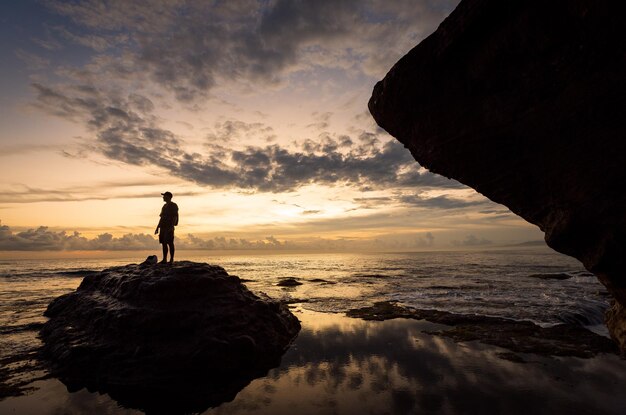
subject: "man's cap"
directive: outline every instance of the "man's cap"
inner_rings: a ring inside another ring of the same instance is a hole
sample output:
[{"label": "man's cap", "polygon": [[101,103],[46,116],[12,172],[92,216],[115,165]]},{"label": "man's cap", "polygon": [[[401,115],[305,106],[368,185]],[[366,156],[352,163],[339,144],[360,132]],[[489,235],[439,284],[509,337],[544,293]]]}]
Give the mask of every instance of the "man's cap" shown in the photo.
[{"label": "man's cap", "polygon": [[163,196],[169,196],[170,198],[173,197],[172,193],[168,191],[165,192],[160,194]]}]

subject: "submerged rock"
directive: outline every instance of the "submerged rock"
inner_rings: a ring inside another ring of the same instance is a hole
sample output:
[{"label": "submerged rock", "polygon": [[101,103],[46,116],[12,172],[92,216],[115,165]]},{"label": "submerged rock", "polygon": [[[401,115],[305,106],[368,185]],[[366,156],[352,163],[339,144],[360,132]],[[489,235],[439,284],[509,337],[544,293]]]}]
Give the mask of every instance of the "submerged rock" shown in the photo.
[{"label": "submerged rock", "polygon": [[502,347],[515,352],[554,356],[571,356],[585,358],[592,357],[600,353],[616,353],[617,350],[612,340],[594,333],[580,326],[571,324],[561,324],[550,327],[541,327],[529,321],[520,321],[488,316],[469,314],[457,314],[444,311],[405,307],[393,302],[377,302],[372,306],[348,311],[346,316],[370,320],[382,321],[398,318],[406,318],[420,320],[424,320],[449,326],[450,328],[427,332],[431,334],[449,337],[456,341],[479,341],[483,343]]},{"label": "submerged rock", "polygon": [[290,277],[289,278],[285,278],[278,282],[277,285],[278,286],[286,287],[290,287],[302,285],[302,283],[294,278]]},{"label": "submerged rock", "polygon": [[535,278],[545,280],[564,280],[569,279],[573,277],[572,275],[565,273],[541,273],[539,274],[535,274],[529,275],[529,278]]},{"label": "submerged rock", "polygon": [[396,63],[383,80],[375,86],[368,106],[378,124],[404,144],[420,164],[431,171],[460,181],[541,228],[550,247],[579,259],[589,271],[593,272],[622,305],[626,305],[626,195],[623,189],[626,178],[626,123],[623,112],[626,89],[626,29],[622,19],[626,3],[603,0],[463,0],[437,30]]},{"label": "submerged rock", "polygon": [[239,390],[254,378],[263,375],[271,368],[277,366],[283,353],[300,330],[300,323],[284,304],[265,298],[261,298],[250,292],[237,277],[230,276],[219,266],[183,261],[172,264],[155,265],[148,263],[110,268],[85,278],[76,291],[59,297],[51,302],[44,314],[51,319],[42,327],[43,355],[49,363],[52,373],[60,378],[71,389],[87,388],[108,393],[125,405],[153,412],[197,412],[233,398]]}]

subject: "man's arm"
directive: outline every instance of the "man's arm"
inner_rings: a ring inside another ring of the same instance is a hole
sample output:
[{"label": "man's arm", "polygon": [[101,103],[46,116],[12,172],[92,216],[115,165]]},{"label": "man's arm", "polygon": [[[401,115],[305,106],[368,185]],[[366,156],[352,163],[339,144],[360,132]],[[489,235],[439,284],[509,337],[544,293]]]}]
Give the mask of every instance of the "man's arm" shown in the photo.
[{"label": "man's arm", "polygon": [[162,219],[163,221],[162,216],[159,221],[155,230],[154,234],[158,234],[159,230],[161,226],[162,221]]}]

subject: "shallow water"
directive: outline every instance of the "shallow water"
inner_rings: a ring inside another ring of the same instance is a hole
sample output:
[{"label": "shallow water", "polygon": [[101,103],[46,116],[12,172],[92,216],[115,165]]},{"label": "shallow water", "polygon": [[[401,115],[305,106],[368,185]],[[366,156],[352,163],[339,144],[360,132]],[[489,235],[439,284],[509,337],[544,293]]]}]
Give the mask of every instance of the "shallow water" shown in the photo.
[{"label": "shallow water", "polygon": [[[302,322],[302,330],[292,346],[285,354],[279,367],[271,370],[266,376],[252,381],[231,401],[214,408],[205,408],[198,412],[209,414],[399,414],[426,413],[449,414],[621,414],[626,412],[626,362],[613,355],[602,355],[592,359],[564,358],[548,358],[530,354],[517,354],[525,363],[508,361],[506,350],[474,342],[458,343],[443,337],[429,335],[422,332],[439,326],[426,322],[400,319],[382,322],[368,322],[339,315],[296,309],[295,313]],[[125,408],[107,396],[85,390],[69,393],[57,379],[36,382],[36,391],[28,395],[0,401],[0,413],[41,414],[112,414],[141,413],[136,410]],[[179,414],[198,409],[181,407]]]},{"label": "shallow water", "polygon": [[[304,327],[293,347],[284,357],[281,367],[270,372],[267,378],[255,380],[238,395],[234,402],[222,405],[216,411],[226,413],[295,413],[289,410],[295,407],[301,413],[354,413],[351,408],[373,408],[371,413],[402,413],[403,408],[433,409],[436,413],[465,413],[455,402],[459,399],[471,401],[477,392],[498,409],[500,393],[506,395],[500,413],[514,413],[514,403],[526,402],[518,396],[521,392],[557,400],[545,408],[567,409],[572,402],[580,402],[576,409],[586,409],[578,395],[588,396],[623,384],[626,370],[619,358],[608,356],[585,360],[533,358],[533,365],[508,362],[497,357],[494,347],[456,344],[449,340],[421,333],[419,322],[399,320],[382,323],[370,323],[342,317],[342,312],[383,300],[395,300],[410,306],[527,320],[546,325],[568,322],[582,325],[607,334],[602,322],[608,299],[605,288],[575,260],[545,249],[379,254],[313,254],[212,256],[179,254],[179,258],[221,265],[231,274],[248,280],[245,284],[253,291],[298,303]],[[0,370],[8,371],[11,382],[20,379],[34,388],[32,395],[0,401],[0,412],[23,404],[25,413],[119,413],[118,404],[110,398],[82,391],[69,394],[58,380],[36,380],[43,373],[29,360],[40,344],[37,334],[45,308],[52,299],[76,288],[85,274],[110,266],[141,262],[143,257],[96,260],[0,260]],[[615,413],[615,408],[625,408],[621,399],[608,396],[593,408]],[[562,379],[569,379],[575,385],[573,366],[593,383],[572,386]],[[277,283],[288,276],[297,279],[304,284],[296,287],[278,287]],[[536,386],[530,379],[542,379],[546,392]],[[46,408],[62,408],[55,412],[40,411],[43,401]],[[393,380],[382,378],[378,367]],[[517,371],[530,378],[523,381]],[[570,362],[554,366],[550,362]]]},{"label": "shallow water", "polygon": [[[251,289],[266,292],[273,297],[307,299],[306,308],[317,311],[342,312],[355,307],[383,300],[397,300],[406,305],[424,308],[528,320],[545,325],[567,322],[577,322],[583,325],[594,325],[603,323],[603,313],[608,304],[604,287],[574,259],[543,249],[513,251],[413,253],[405,254],[345,254],[243,259],[223,258],[217,262],[226,268],[228,272],[253,281],[246,283]],[[279,288],[273,285],[285,277],[295,277],[306,284],[292,289]],[[571,278],[564,280],[541,279],[533,276],[539,275],[569,274]],[[331,283],[306,283],[314,279],[322,279]]]},{"label": "shallow water", "polygon": [[[439,309],[459,313],[471,313],[529,320],[545,325],[567,322],[589,325],[601,324],[608,302],[605,288],[575,260],[547,249],[524,249],[471,252],[433,252],[369,254],[309,254],[226,256],[196,255],[187,257],[183,251],[178,258],[207,262],[223,266],[230,274],[249,280],[246,284],[253,291],[266,293],[274,298],[307,300],[306,308],[317,311],[340,312],[381,300],[397,300],[406,305],[422,308]],[[5,260],[0,263],[0,323],[23,321],[24,313],[40,312],[42,304],[64,291],[72,290],[88,272],[104,268],[144,260],[136,257],[104,260]],[[301,287],[276,287],[281,278],[294,277],[304,283]],[[572,277],[564,280],[537,278],[566,274]]]}]

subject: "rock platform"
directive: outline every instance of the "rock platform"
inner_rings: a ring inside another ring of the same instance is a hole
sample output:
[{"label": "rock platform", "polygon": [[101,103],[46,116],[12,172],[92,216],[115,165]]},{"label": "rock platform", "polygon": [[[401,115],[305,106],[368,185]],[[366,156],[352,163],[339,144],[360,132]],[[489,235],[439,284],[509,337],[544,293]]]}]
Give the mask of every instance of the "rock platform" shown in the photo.
[{"label": "rock platform", "polygon": [[300,323],[284,304],[267,298],[262,298],[249,291],[236,276],[231,276],[220,266],[182,261],[171,264],[135,264],[111,268],[85,277],[77,290],[57,298],[50,303],[45,313],[50,319],[40,331],[44,344],[41,352],[53,375],[58,377],[71,389],[86,388],[108,393],[123,404],[152,412],[183,407],[192,412],[232,399],[240,389],[256,377],[265,375],[269,369],[278,365],[282,355],[300,330]]}]

